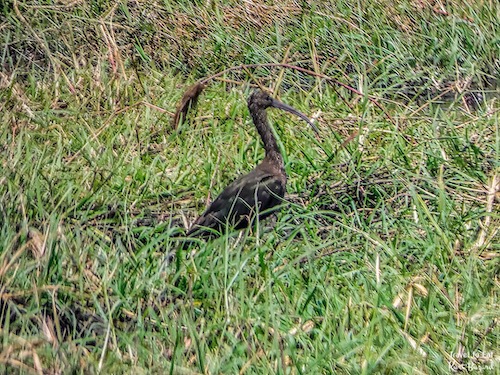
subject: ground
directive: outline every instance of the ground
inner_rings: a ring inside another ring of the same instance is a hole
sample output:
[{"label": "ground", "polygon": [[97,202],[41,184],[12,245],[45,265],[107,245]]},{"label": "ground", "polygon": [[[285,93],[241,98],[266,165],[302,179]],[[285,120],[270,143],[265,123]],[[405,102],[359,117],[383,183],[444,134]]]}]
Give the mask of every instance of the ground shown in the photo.
[{"label": "ground", "polygon": [[[492,2],[384,1],[345,2],[309,1],[129,1],[25,2],[5,1],[0,9],[2,52],[0,56],[0,372],[18,373],[447,373],[451,371],[493,373],[499,369],[499,146],[499,7]],[[286,201],[278,215],[245,231],[225,233],[219,240],[201,242],[190,252],[179,252],[167,263],[167,255],[175,253],[181,234],[225,186],[263,159],[263,148],[246,108],[246,100],[253,87],[261,87],[314,119],[320,135],[289,114],[270,109],[268,114],[283,153],[288,177]],[[177,126],[171,121],[185,91],[199,80],[207,84]]]}]

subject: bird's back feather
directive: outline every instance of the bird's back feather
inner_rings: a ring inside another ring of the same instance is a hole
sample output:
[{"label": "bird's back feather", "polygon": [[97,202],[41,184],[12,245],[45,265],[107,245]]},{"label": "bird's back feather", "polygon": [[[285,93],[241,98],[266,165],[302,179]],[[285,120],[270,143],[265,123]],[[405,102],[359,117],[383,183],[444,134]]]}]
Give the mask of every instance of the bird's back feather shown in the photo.
[{"label": "bird's back feather", "polygon": [[248,226],[256,215],[258,213],[260,219],[267,217],[273,212],[270,209],[280,204],[285,194],[285,185],[286,181],[282,176],[278,176],[263,168],[258,167],[248,174],[243,176],[236,180],[223,190],[207,209],[196,221],[188,232],[186,236],[198,236],[205,237],[214,234],[210,229],[220,232],[227,225],[239,229]]}]

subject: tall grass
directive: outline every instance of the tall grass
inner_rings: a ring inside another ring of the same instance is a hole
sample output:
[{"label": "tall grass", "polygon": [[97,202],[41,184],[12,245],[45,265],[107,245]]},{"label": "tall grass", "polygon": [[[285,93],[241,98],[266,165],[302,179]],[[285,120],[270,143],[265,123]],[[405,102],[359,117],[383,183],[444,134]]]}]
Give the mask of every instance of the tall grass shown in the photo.
[{"label": "tall grass", "polygon": [[[498,369],[498,193],[499,189],[498,44],[497,9],[491,2],[448,2],[446,8],[427,2],[308,2],[105,2],[52,3],[9,1],[1,6],[0,134],[0,367],[3,372],[26,373],[402,373],[493,372]],[[288,177],[287,203],[276,217],[239,233],[228,233],[167,264],[166,255],[177,249],[177,236],[231,180],[254,167],[263,158],[263,148],[246,110],[246,97],[256,84],[267,87],[279,98],[315,118],[322,134],[318,137],[289,115],[270,110],[269,116],[284,152]],[[326,75],[360,91],[363,95],[306,74],[275,68],[234,71],[209,84],[178,130],[171,130],[171,116],[188,84],[240,63],[289,63]],[[383,112],[367,96],[382,104]]]}]

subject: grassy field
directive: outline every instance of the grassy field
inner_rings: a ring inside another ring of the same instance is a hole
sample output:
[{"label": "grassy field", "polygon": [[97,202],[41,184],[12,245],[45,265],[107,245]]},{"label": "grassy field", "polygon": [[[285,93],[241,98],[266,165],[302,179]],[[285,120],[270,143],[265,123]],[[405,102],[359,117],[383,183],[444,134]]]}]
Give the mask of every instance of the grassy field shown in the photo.
[{"label": "grassy field", "polygon": [[[499,289],[500,166],[499,150],[500,7],[493,1],[362,1],[120,1],[7,1],[0,6],[0,373],[110,373],[234,374],[238,373],[347,374],[495,373],[500,368]],[[263,148],[245,105],[252,88],[261,86],[314,119],[321,133],[317,137],[302,121],[276,110],[267,111],[283,151],[288,177],[286,204],[277,216],[250,229],[199,245],[195,253],[180,255],[176,264],[166,264],[165,255],[177,248],[177,238],[229,182],[252,169],[263,157]],[[170,121],[183,94],[191,84],[240,64],[289,64],[315,73],[268,66],[232,70],[211,79],[194,107],[176,130]]]}]

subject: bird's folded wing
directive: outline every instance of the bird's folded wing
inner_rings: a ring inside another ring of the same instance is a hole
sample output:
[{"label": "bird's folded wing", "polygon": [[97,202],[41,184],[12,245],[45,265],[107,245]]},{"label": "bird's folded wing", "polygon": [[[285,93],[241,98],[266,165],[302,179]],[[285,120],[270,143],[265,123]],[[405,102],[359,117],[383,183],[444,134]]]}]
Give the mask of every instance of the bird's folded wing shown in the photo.
[{"label": "bird's folded wing", "polygon": [[[250,219],[259,211],[259,216],[263,217],[260,213],[280,204],[285,192],[285,185],[279,178],[270,173],[259,170],[254,170],[250,174],[243,176],[232,183],[217,197],[203,214],[198,219],[189,232],[191,235],[201,227],[219,229],[228,223],[238,228],[248,225]],[[271,212],[266,212],[266,216]]]}]

